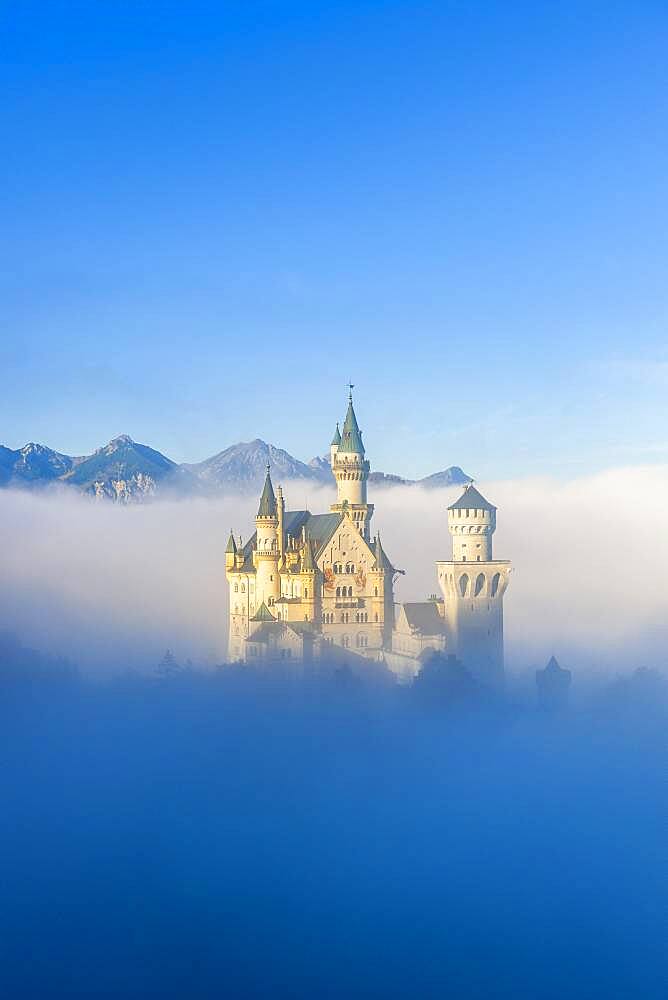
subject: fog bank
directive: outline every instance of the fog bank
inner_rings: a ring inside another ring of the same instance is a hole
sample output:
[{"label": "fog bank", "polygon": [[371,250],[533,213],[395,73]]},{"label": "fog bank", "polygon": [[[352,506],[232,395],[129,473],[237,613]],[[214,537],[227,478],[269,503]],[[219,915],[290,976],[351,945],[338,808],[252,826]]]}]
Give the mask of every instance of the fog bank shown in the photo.
[{"label": "fog bank", "polygon": [[[119,507],[66,494],[45,495],[0,491],[2,554],[0,561],[0,629],[11,629],[33,646],[75,659],[85,668],[141,667],[155,663],[169,646],[181,660],[209,666],[225,660],[227,627],[227,588],[224,576],[224,549],[230,529],[246,538],[253,526],[255,499],[159,501],[142,506]],[[663,511],[668,493],[668,466],[623,468],[562,483],[541,478],[478,484],[481,490],[499,509],[494,556],[512,559],[514,570],[505,603],[508,668],[512,670],[543,663],[552,652],[572,666],[613,671],[620,664],[664,666],[668,629],[668,597],[663,581],[668,552],[668,535],[663,526]],[[380,529],[384,546],[396,566],[407,572],[397,583],[398,600],[420,599],[437,590],[434,560],[451,556],[445,509],[459,491],[394,488],[373,491],[374,529]],[[288,482],[284,486],[288,508],[328,509],[332,493]]]}]

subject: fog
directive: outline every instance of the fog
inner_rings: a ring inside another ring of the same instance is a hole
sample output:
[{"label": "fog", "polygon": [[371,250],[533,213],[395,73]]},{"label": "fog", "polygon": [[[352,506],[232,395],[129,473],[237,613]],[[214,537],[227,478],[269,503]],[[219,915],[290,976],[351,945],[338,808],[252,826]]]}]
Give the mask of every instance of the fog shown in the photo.
[{"label": "fog", "polygon": [[[637,668],[664,664],[666,539],[659,520],[668,482],[666,469],[633,469],[558,484],[541,480],[480,484],[500,510],[495,552],[516,565],[507,599],[508,666],[519,675],[555,651],[574,672],[572,702],[550,710],[512,689],[492,697],[450,667],[423,673],[415,685],[387,685],[336,666],[302,677],[215,665],[224,659],[227,627],[223,553],[229,529],[246,533],[256,502],[159,502],[125,509],[66,496],[1,493],[0,626],[16,636],[0,636],[0,995],[12,1000],[70,998],[286,998],[528,1000],[666,996],[666,752],[668,681],[662,672]],[[456,492],[378,491],[376,520],[388,552],[402,570],[399,597],[422,597],[434,589],[433,559],[448,554],[444,508]],[[167,646],[194,666],[163,675],[153,669]],[[285,485],[291,506],[304,503],[304,486]],[[309,507],[322,509],[330,497],[310,491]]]},{"label": "fog", "polygon": [[[40,650],[74,659],[83,670],[105,671],[152,666],[168,647],[182,660],[208,667],[223,661],[226,653],[227,588],[224,576],[224,549],[230,529],[246,538],[253,526],[256,499],[171,501],[124,507],[92,502],[71,494],[47,495],[0,491],[2,554],[0,561],[0,629],[10,630]],[[605,674],[629,663],[663,668],[668,637],[667,592],[664,568],[668,560],[668,536],[663,523],[668,466],[618,469],[565,482],[537,479],[480,483],[480,488],[499,508],[494,555],[512,560],[514,568],[505,602],[507,665],[510,673],[543,664],[552,653],[572,667]],[[434,560],[451,556],[444,508],[460,491],[395,488],[374,491],[374,529],[380,529],[387,553],[406,574],[397,581],[398,600],[423,599],[437,589]],[[333,494],[299,483],[285,483],[288,508],[327,509]]]},{"label": "fog", "polygon": [[344,674],[306,680],[256,676],[247,667],[179,674],[160,680],[129,677],[92,682],[38,656],[18,655],[20,670],[0,663],[0,791],[4,808],[0,834],[0,992],[11,1000],[69,998],[340,998],[574,998],[665,997],[665,773],[668,702],[661,678],[645,673],[607,686],[580,708],[553,715],[470,699],[432,697],[414,687],[375,688]]}]

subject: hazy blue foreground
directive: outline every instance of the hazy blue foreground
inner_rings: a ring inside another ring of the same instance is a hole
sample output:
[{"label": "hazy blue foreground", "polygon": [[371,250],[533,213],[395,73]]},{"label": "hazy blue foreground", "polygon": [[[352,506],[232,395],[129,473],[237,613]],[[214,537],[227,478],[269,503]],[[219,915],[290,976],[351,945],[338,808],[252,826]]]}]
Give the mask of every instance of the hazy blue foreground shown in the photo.
[{"label": "hazy blue foreground", "polygon": [[322,682],[269,681],[232,669],[219,676],[183,675],[161,680],[120,679],[104,684],[83,681],[60,665],[29,657],[16,664],[7,653],[1,665],[0,702],[2,821],[0,840],[0,995],[11,1000],[26,997],[295,997],[555,997],[665,997],[667,685],[656,675],[636,675],[611,685],[558,719],[525,705],[491,705],[461,690],[453,700],[361,684],[343,673]]}]

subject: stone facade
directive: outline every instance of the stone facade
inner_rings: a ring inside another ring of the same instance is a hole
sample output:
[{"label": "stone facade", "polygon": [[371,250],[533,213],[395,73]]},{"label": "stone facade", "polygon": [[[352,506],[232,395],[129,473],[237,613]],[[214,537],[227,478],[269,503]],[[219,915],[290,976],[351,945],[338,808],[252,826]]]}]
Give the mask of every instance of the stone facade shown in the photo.
[{"label": "stone facade", "polygon": [[[328,513],[312,515],[308,510],[286,511],[281,486],[274,492],[269,466],[258,509],[255,533],[244,543],[230,535],[225,555],[230,607],[229,656],[230,661],[302,663],[325,655],[378,661],[402,677],[414,676],[428,650],[453,652],[488,680],[496,680],[503,671],[502,597],[507,585],[509,563],[492,561],[491,540],[497,512],[471,485],[447,513],[453,541],[453,561],[436,563],[443,597],[395,606],[394,583],[398,572],[385,553],[379,534],[372,537],[370,526],[375,507],[366,500],[369,469],[351,395],[342,431],[337,427],[331,446],[332,470],[338,494]],[[462,567],[470,559],[480,566]]]}]

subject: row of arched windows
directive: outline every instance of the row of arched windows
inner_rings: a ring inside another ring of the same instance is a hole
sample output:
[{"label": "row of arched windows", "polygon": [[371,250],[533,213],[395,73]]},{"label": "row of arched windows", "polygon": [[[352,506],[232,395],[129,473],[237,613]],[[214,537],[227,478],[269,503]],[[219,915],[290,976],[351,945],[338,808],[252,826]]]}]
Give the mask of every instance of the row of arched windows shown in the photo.
[{"label": "row of arched windows", "polygon": [[347,587],[336,587],[336,597],[353,597],[353,590],[352,586]]},{"label": "row of arched windows", "polygon": [[333,572],[338,575],[343,573],[350,574],[354,574],[356,570],[355,564],[350,562],[345,564],[345,570],[343,564],[339,562],[333,564]]},{"label": "row of arched windows", "polygon": [[[466,572],[458,578],[457,584],[462,597],[470,596],[471,592],[471,580]],[[473,596],[484,596],[487,580],[484,574],[480,573],[475,579],[473,586]],[[500,574],[496,573],[491,579],[489,586],[489,596],[493,598],[497,596],[500,582]]]}]

